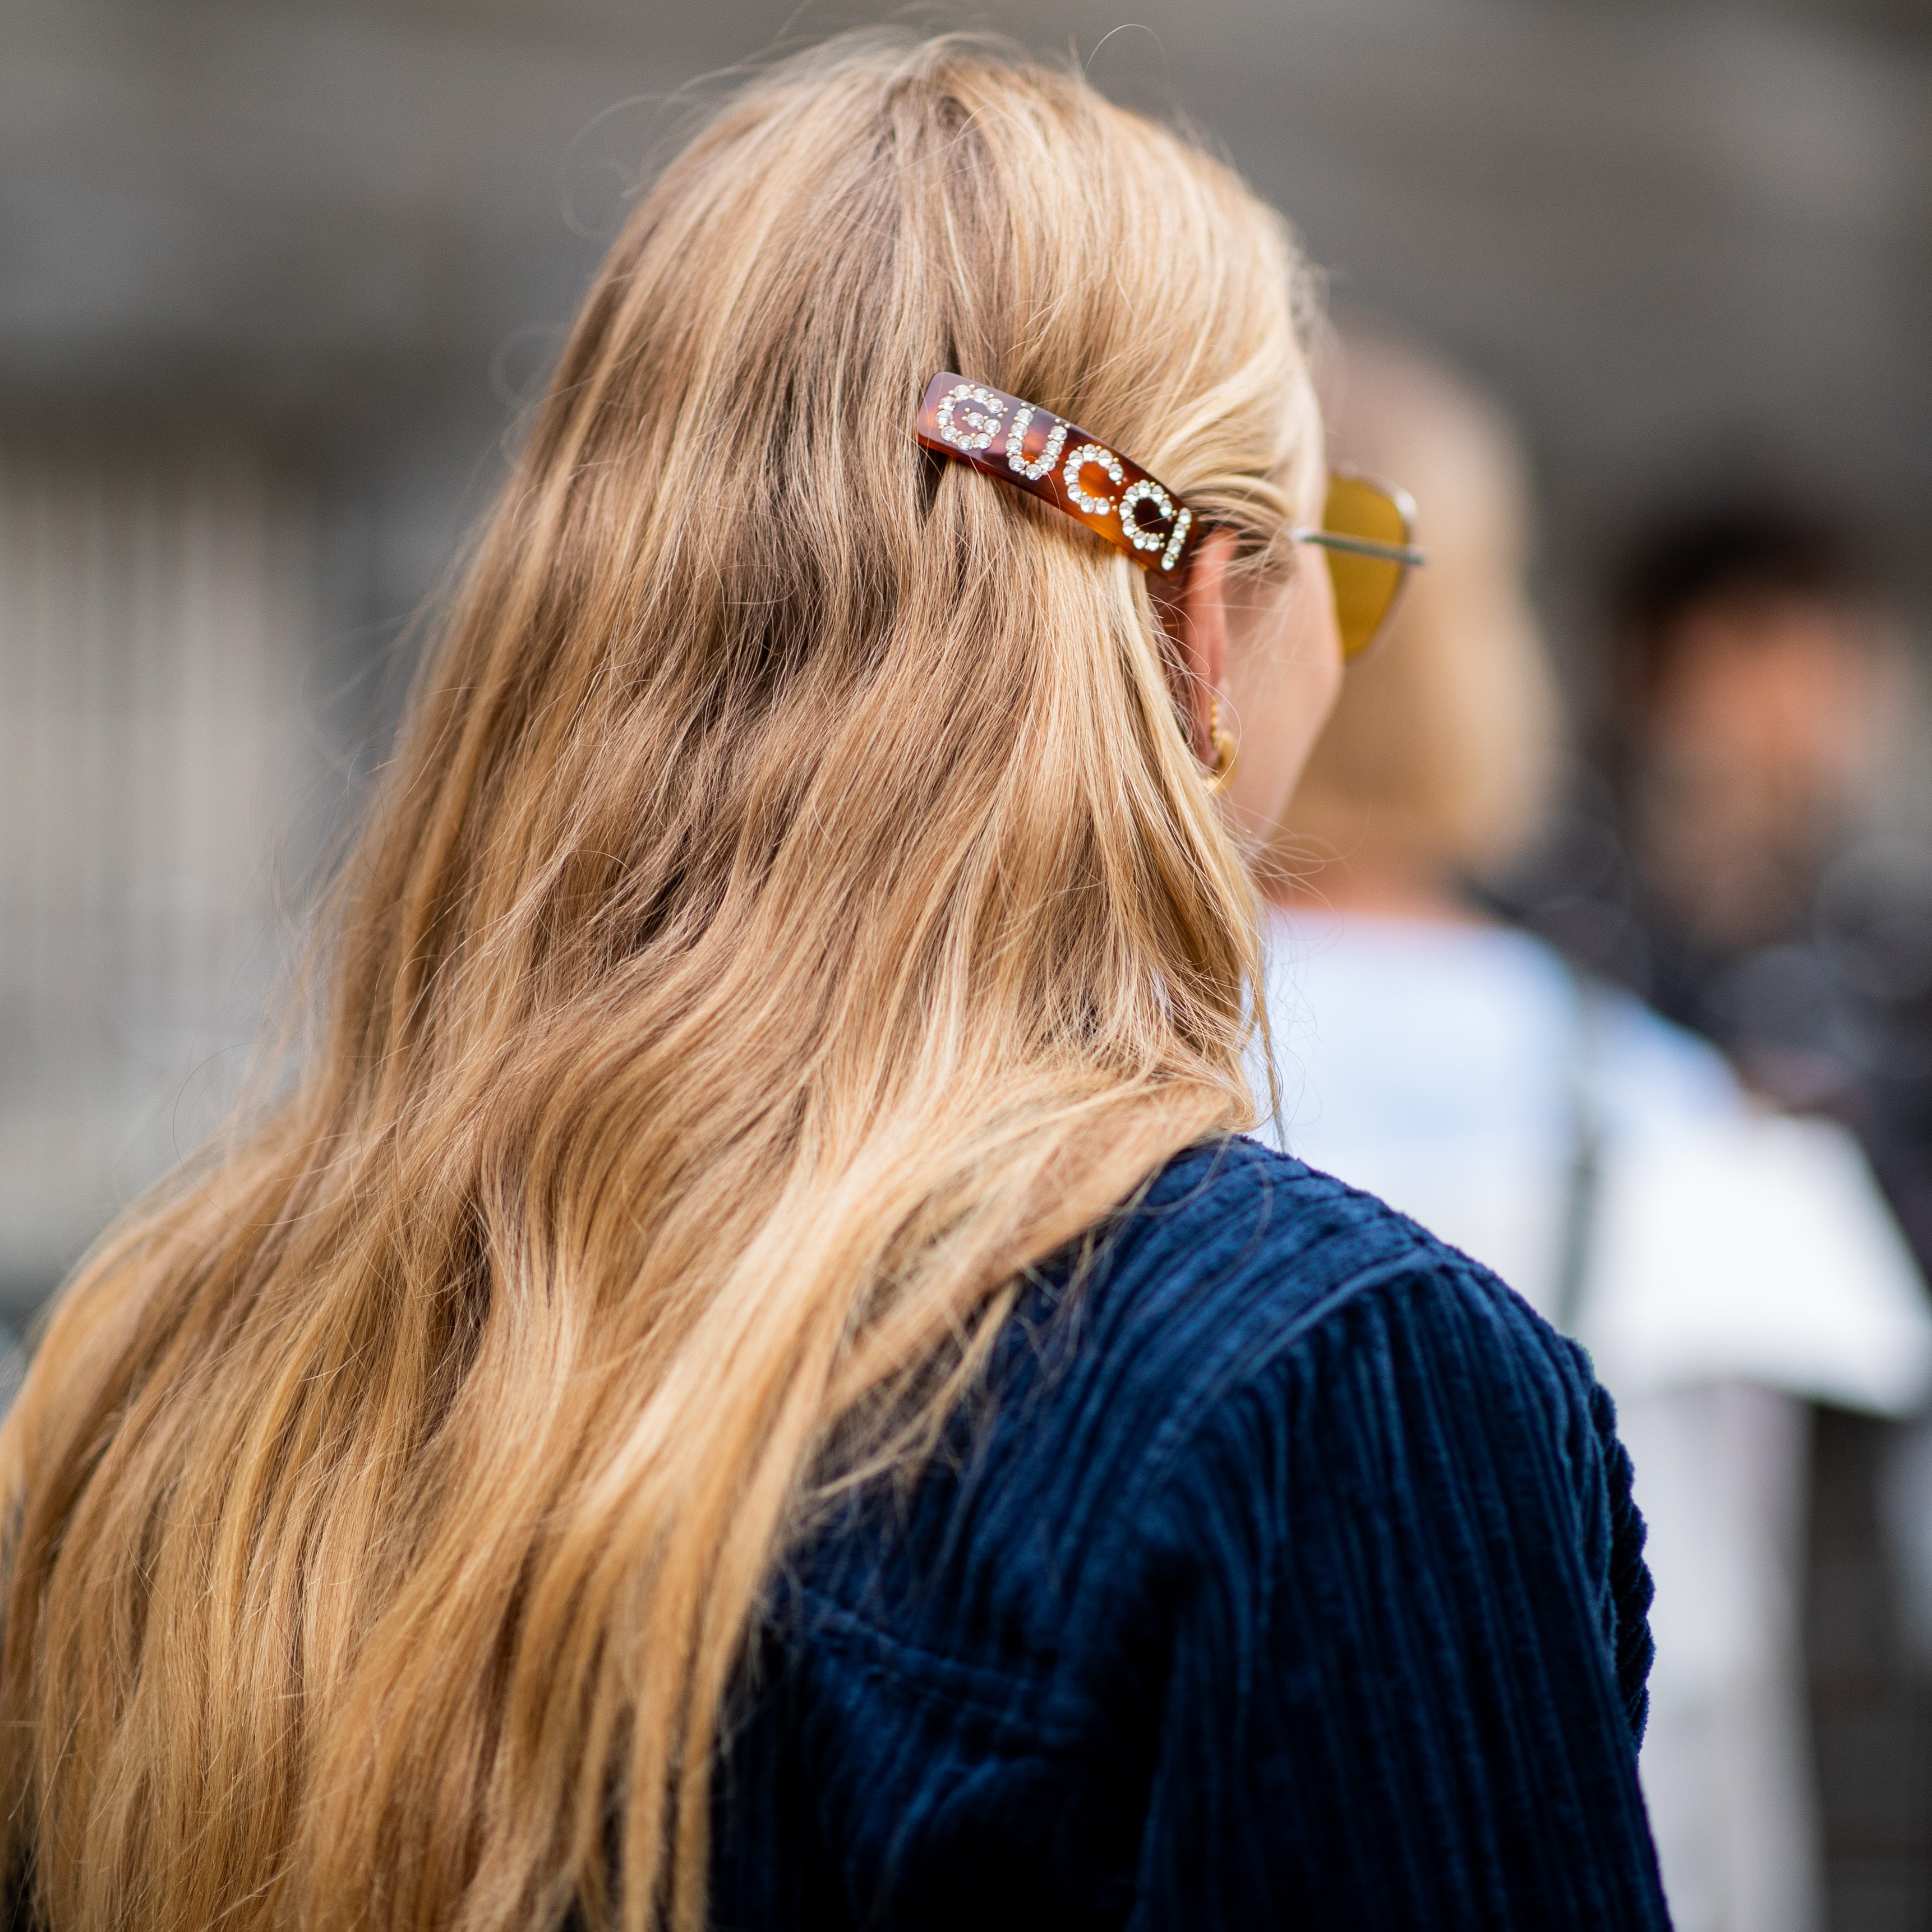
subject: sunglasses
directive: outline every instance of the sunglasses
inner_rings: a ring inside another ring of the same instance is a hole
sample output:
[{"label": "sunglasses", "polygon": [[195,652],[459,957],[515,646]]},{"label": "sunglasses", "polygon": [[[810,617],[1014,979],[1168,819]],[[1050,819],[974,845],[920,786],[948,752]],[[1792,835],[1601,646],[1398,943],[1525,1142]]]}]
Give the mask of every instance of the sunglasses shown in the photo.
[{"label": "sunglasses", "polygon": [[1336,467],[1330,475],[1321,528],[1295,530],[1290,533],[1295,540],[1321,546],[1325,552],[1345,661],[1354,661],[1365,654],[1383,632],[1410,569],[1426,562],[1426,554],[1412,541],[1415,511],[1412,500],[1400,488],[1348,468]]},{"label": "sunglasses", "polygon": [[[1182,562],[1202,528],[1191,509],[1132,460],[1111,450],[1070,422],[1008,393],[943,370],[928,383],[915,424],[920,446],[971,466],[1048,502],[1114,544],[1153,576],[1170,575]],[[1412,541],[1415,508],[1406,493],[1367,476],[1341,468],[1331,472],[1321,528],[1294,530],[1292,537],[1325,549],[1345,659],[1366,652],[1386,622],[1408,571],[1426,560]]]}]

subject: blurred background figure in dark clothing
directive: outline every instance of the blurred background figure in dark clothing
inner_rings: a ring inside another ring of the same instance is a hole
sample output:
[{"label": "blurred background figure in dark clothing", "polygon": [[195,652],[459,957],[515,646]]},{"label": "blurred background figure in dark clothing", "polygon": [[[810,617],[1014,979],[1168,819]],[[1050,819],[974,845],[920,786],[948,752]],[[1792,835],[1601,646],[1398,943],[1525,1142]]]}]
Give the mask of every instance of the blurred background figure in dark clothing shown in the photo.
[{"label": "blurred background figure in dark clothing", "polygon": [[1775,1106],[1835,1114],[1859,1134],[1922,1261],[1932,1261],[1932,860],[1922,841],[1884,826],[1886,756],[1906,696],[1904,656],[1868,562],[1850,528],[1789,498],[1742,493],[1690,506],[1657,524],[1633,546],[1615,584],[1606,720],[1573,811],[1551,844],[1504,895],[1535,929],[1722,1048],[1747,1084]]},{"label": "blurred background figure in dark clothing", "polygon": [[[1646,526],[1610,578],[1606,674],[1589,756],[1554,836],[1499,894],[1499,902],[1586,968],[1612,977],[1718,1046],[1763,1104],[1791,1114],[1831,1116],[1856,1133],[1923,1270],[1932,1273],[1932,856],[1922,783],[1924,713],[1882,575],[1856,520],[1756,484],[1688,500]],[[1812,1723],[1827,1844],[1854,1846],[1874,1864],[1924,1856],[1926,1781],[1932,1750],[1932,1437],[1828,1402],[1814,1417],[1807,1624]],[[1837,1922],[1904,1908],[1901,1890]],[[1922,1904],[1898,1922],[1924,1922]]]},{"label": "blurred background figure in dark clothing", "polygon": [[1637,892],[1646,898],[1647,970],[1652,998],[1727,1047],[1735,1062],[1769,1095],[1796,1106],[1827,1099],[1845,1084],[1819,1013],[1772,988],[1739,984],[1738,963],[1808,934],[1821,872],[1867,803],[1882,719],[1880,619],[1845,535],[1820,518],[1769,502],[1738,501],[1694,512],[1653,531],[1628,562],[1617,595],[1614,704],[1622,742],[1622,780]]}]

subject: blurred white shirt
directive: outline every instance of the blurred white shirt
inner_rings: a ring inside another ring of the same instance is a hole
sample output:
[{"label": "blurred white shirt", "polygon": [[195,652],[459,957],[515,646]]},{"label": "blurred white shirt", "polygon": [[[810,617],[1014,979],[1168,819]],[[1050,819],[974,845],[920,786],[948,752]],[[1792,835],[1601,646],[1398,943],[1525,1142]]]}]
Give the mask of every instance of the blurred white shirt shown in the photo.
[{"label": "blurred white shirt", "polygon": [[[1658,1655],[1641,1772],[1678,1932],[1807,1932],[1818,1922],[1816,1834],[1805,1744],[1798,1622],[1805,1455],[1802,1396],[1892,1414],[1917,1405],[1932,1384],[1932,1320],[1916,1268],[1854,1141],[1833,1124],[1767,1115],[1753,1107],[1716,1052],[1618,992],[1582,989],[1559,956],[1537,939],[1499,927],[1307,912],[1270,914],[1266,989],[1281,1110],[1261,1136],[1387,1201],[1496,1270],[1547,1316],[1565,1316],[1616,1400],[1648,1532]],[[1580,1291],[1573,1310],[1557,1308],[1586,1124],[1597,1148]]]}]

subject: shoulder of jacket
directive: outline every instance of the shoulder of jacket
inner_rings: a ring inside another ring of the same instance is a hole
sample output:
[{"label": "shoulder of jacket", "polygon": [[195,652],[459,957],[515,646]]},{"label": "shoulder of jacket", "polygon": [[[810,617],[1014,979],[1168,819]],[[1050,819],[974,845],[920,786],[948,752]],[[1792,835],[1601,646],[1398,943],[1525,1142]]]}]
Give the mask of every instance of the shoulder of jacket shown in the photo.
[{"label": "shoulder of jacket", "polygon": [[1448,1292],[1487,1301],[1500,1296],[1530,1312],[1488,1269],[1375,1196],[1249,1138],[1232,1138],[1191,1150],[1171,1162],[1136,1198],[1095,1232],[1066,1279],[1068,1290],[1086,1296],[1118,1320],[1174,1329],[1172,1366],[1184,1372],[1194,1352],[1178,1346],[1184,1337],[1197,1346],[1235,1328],[1287,1340],[1384,1280],[1413,1276],[1440,1282]]},{"label": "shoulder of jacket", "polygon": [[1253,1142],[1232,1139],[1191,1150],[1170,1166],[1101,1238],[1088,1280],[1073,1282],[1080,1346],[1097,1367],[1111,1357],[1114,1395],[1144,1418],[1142,1474],[1150,1478],[1202,1430],[1205,1418],[1249,1385],[1283,1390],[1294,1379],[1294,1364],[1349,1328],[1352,1311],[1371,1301],[1388,1309],[1383,1319],[1421,1328],[1447,1320],[1469,1328],[1494,1358],[1518,1359],[1537,1375],[1588,1379],[1585,1358],[1487,1269],[1375,1198]]}]

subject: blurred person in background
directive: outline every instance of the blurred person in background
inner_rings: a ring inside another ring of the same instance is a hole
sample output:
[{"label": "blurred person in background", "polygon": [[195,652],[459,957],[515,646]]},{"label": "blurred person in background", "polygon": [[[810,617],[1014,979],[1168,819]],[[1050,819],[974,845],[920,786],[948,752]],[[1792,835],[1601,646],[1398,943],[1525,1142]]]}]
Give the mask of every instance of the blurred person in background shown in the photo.
[{"label": "blurred person in background", "polygon": [[1716,1042],[1750,1086],[1781,1108],[1834,1113],[1859,1133],[1922,1260],[1932,1256],[1932,868],[1921,840],[1886,832],[1879,808],[1891,724],[1906,712],[1895,622],[1882,604],[1874,570],[1850,529],[1816,509],[1766,494],[1717,496],[1659,521],[1633,544],[1616,581],[1608,722],[1570,807],[1540,851],[1508,883],[1507,902],[1575,958],[1624,983],[1664,1013]]},{"label": "blurred person in background", "polygon": [[1389,343],[1358,339],[1347,346],[1331,425],[1339,459],[1410,480],[1428,509],[1420,536],[1430,555],[1375,657],[1357,666],[1299,786],[1273,856],[1268,988],[1285,1144],[1310,1162],[1377,1192],[1496,1269],[1544,1313],[1586,1341],[1618,1403],[1650,1530],[1658,1654],[1642,1773],[1676,1922],[1686,1932],[1796,1932],[1816,1923],[1817,1882],[1798,1635],[1806,1395],[1889,1412],[1917,1400],[1932,1372],[1932,1338],[1912,1264],[1855,1144],[1837,1128],[1761,1118],[1716,1052],[1626,995],[1576,974],[1551,946],[1484,916],[1471,884],[1513,856],[1537,829],[1560,741],[1557,698],[1523,583],[1528,526],[1523,463],[1508,428],[1484,400],[1432,362]]},{"label": "blurred person in background", "polygon": [[[1922,759],[1900,758],[1912,720],[1925,728],[1877,561],[1858,525],[1791,488],[1754,483],[1707,491],[1643,522],[1610,580],[1611,646],[1600,723],[1550,836],[1503,881],[1496,900],[1588,970],[1617,980],[1720,1047],[1746,1084],[1774,1107],[1837,1118],[1856,1132],[1924,1274],[1932,1272],[1932,841],[1928,840]],[[1809,1664],[1828,1855],[1850,1898],[1932,1886],[1932,1816],[1899,1796],[1932,1770],[1932,1434],[1828,1405],[1814,1417]]]}]

